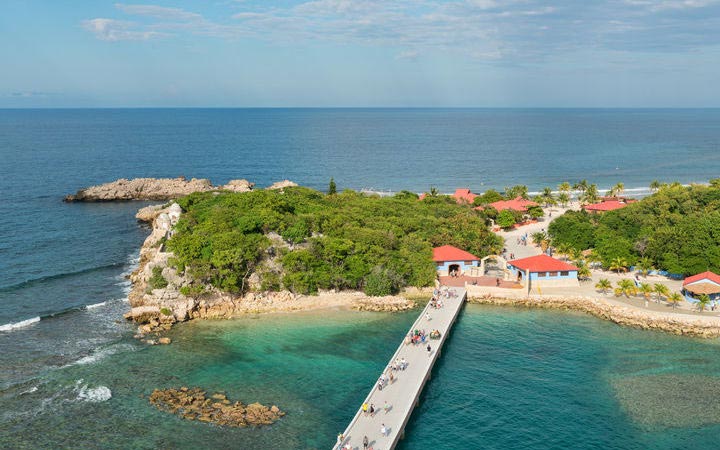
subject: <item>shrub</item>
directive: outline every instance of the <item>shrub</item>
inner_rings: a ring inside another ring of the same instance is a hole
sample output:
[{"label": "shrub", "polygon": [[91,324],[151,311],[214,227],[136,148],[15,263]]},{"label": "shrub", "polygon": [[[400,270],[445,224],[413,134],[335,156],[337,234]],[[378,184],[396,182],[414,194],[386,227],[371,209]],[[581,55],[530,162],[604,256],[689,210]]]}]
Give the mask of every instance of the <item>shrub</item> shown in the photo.
[{"label": "shrub", "polygon": [[365,287],[364,291],[366,295],[373,296],[383,296],[396,294],[399,290],[402,281],[396,272],[390,269],[377,266],[375,266],[365,280]]},{"label": "shrub", "polygon": [[162,268],[158,266],[154,266],[152,270],[152,274],[148,281],[149,290],[160,289],[167,287],[168,281],[163,277],[162,272]]}]

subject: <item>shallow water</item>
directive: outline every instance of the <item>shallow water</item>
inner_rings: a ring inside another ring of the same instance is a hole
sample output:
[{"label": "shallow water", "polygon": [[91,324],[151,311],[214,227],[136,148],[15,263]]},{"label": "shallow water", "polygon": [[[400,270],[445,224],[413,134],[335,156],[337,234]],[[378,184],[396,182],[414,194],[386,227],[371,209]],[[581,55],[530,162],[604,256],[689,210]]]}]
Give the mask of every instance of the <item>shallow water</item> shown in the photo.
[{"label": "shallow water", "polygon": [[[606,188],[619,181],[636,194],[652,180],[704,181],[717,175],[720,164],[720,110],[544,110],[345,109],[169,110],[0,110],[0,186],[4,208],[0,224],[0,447],[176,448],[237,442],[240,447],[326,447],[354,414],[349,404],[361,399],[413,317],[339,313],[320,319],[311,315],[190,324],[174,331],[178,346],[147,348],[132,340],[133,327],[122,320],[129,284],[124,277],[137,263],[138,248],[149,232],[133,218],[141,203],[63,204],[61,197],[82,187],[119,178],[197,176],[219,183],[242,177],[264,186],[284,178],[323,190],[332,175],[340,187],[424,191],[435,185],[444,193],[464,185],[478,191],[524,182],[532,190],[585,178]],[[708,343],[623,330],[607,324],[543,312],[468,309],[465,313],[449,349],[438,370],[405,448],[427,442],[439,449],[451,442],[475,448],[479,439],[489,447],[510,448],[533,444],[533,436],[551,447],[562,441],[578,446],[583,433],[610,446],[671,448],[674,442],[688,442],[698,449],[715,430],[713,419],[692,420],[694,404],[715,412],[712,396],[683,398],[680,387],[673,392],[682,418],[668,422],[662,399],[637,388],[637,383],[656,393],[667,385],[707,384],[714,393],[718,361]],[[224,388],[242,401],[276,402],[291,413],[278,424],[265,430],[226,430],[179,422],[153,411],[139,395],[178,383]],[[442,379],[473,390],[438,396],[444,403],[433,403],[433,390],[444,385]],[[588,410],[567,406],[553,388],[572,393],[584,386],[588,389],[575,394]],[[545,387],[539,400],[523,383]],[[559,421],[579,422],[559,433]],[[542,378],[528,361],[547,367]],[[602,425],[617,438],[600,438]],[[440,428],[445,416],[457,426]],[[449,413],[467,407],[473,414]]]},{"label": "shallow water", "polygon": [[[0,441],[13,448],[226,448],[229,442],[235,448],[328,448],[350,419],[417,312],[392,314],[327,311],[320,313],[275,314],[227,321],[191,322],[172,330],[173,345],[148,347],[123,337],[86,361],[51,370],[37,380],[0,391],[1,420]],[[701,381],[712,395],[720,382],[718,343],[623,328],[581,314],[469,305],[462,312],[399,448],[606,448],[629,449],[713,448],[720,427],[713,396],[693,396],[678,404],[689,386]],[[279,405],[288,415],[267,428],[231,429],[187,421],[155,409],[146,399],[154,388],[199,386],[211,391],[224,391],[230,399]]]}]

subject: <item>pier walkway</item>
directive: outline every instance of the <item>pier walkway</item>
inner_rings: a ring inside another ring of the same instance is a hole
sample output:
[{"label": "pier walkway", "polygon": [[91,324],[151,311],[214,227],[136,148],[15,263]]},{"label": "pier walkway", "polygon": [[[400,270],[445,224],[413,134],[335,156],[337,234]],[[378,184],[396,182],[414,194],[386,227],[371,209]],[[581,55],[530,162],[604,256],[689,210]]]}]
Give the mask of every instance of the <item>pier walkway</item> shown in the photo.
[{"label": "pier walkway", "polygon": [[[451,287],[447,289],[455,295],[448,297],[442,295],[443,307],[439,309],[431,308],[429,302],[408,331],[424,329],[428,335],[433,330],[438,330],[442,333],[440,339],[427,339],[424,344],[406,344],[404,335],[397,351],[391,356],[388,366],[396,360],[404,358],[408,364],[406,369],[394,372],[395,379],[393,383],[388,383],[381,391],[376,381],[364,402],[374,405],[375,411],[374,417],[363,413],[361,404],[356,405],[357,413],[344,432],[344,440],[333,449],[343,448],[363,449],[363,438],[367,435],[370,446],[375,450],[384,450],[393,449],[404,435],[405,427],[418,401],[426,382],[430,379],[431,371],[451,328],[455,321],[466,298],[465,288]],[[383,409],[385,401],[391,406],[387,413]],[[387,430],[387,435],[381,435],[381,428],[384,424]],[[426,349],[431,345],[431,353]],[[425,317],[429,315],[430,321]]]}]

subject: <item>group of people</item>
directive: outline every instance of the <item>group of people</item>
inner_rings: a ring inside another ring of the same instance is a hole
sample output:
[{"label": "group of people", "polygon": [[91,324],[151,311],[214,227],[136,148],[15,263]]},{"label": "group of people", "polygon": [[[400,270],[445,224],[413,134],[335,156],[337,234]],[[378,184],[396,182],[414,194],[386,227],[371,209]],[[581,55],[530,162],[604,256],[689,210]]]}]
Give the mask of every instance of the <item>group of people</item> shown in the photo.
[{"label": "group of people", "polygon": [[440,288],[435,288],[433,291],[433,295],[431,300],[435,300],[437,301],[444,297],[447,299],[457,296],[457,292],[448,288],[447,286],[442,286],[441,284]]},{"label": "group of people", "polygon": [[427,335],[424,329],[417,329],[412,332],[408,333],[405,339],[405,344],[408,345],[412,344],[415,345],[422,344],[426,342]]}]

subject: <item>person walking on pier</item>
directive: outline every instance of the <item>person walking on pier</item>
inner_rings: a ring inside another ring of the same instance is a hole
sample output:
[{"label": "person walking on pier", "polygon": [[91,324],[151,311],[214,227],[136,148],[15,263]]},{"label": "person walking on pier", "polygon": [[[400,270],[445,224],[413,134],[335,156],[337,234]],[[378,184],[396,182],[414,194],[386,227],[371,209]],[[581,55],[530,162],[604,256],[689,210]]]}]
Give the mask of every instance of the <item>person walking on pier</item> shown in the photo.
[{"label": "person walking on pier", "polygon": [[363,449],[366,450],[368,449],[369,443],[368,437],[365,435],[363,439]]},{"label": "person walking on pier", "polygon": [[365,401],[362,405],[362,411],[365,416],[367,416],[368,410],[368,405]]},{"label": "person walking on pier", "polygon": [[383,407],[383,409],[386,415],[389,412],[390,408],[390,406],[387,401],[385,401]]},{"label": "person walking on pier", "polygon": [[383,423],[380,430],[382,436],[384,437],[388,435],[388,430],[385,425],[384,423]]},{"label": "person walking on pier", "polygon": [[431,345],[428,344],[427,348],[428,354],[428,356],[430,356],[432,352],[432,348]]}]

